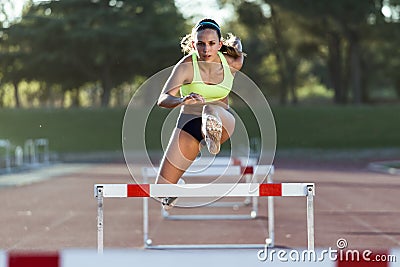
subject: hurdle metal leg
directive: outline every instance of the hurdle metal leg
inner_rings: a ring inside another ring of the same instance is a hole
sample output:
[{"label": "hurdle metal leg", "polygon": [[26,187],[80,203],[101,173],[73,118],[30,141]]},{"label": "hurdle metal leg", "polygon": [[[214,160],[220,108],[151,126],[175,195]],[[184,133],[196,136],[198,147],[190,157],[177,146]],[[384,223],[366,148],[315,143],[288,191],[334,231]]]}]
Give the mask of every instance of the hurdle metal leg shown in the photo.
[{"label": "hurdle metal leg", "polygon": [[[259,204],[258,199],[260,198],[253,196],[255,197],[247,197],[246,200],[248,200],[249,205],[251,201],[252,207],[252,209],[250,213],[250,218],[252,219],[256,219],[258,215],[258,208]],[[248,181],[246,178],[246,182],[254,183],[254,179],[257,179],[257,177],[256,175],[251,175],[247,174],[250,180]],[[257,180],[255,181],[258,182]],[[269,175],[268,176],[269,178]]]},{"label": "hurdle metal leg", "polygon": [[96,194],[98,206],[97,209],[97,241],[97,245],[98,253],[103,253],[104,241],[104,226],[103,221],[104,217],[103,212],[103,187],[99,186],[97,187],[96,188]]},{"label": "hurdle metal leg", "polygon": [[152,242],[148,235],[149,233],[149,213],[148,202],[148,198],[143,198],[143,232],[144,246],[146,247],[151,245],[152,243]]},{"label": "hurdle metal leg", "polygon": [[[248,196],[246,197],[245,198],[243,202],[243,204],[247,206],[248,205],[255,199],[255,197],[251,198],[253,197]],[[245,182],[247,183],[251,183],[252,177],[254,176],[247,174],[243,175],[245,176]],[[253,207],[254,209],[254,205],[253,203]]]},{"label": "hurdle metal leg", "polygon": [[[149,239],[149,201],[147,197],[143,198],[143,235],[144,247],[150,246],[152,243],[151,239]],[[143,179],[144,183],[147,184],[148,182],[147,176],[144,176]]]},{"label": "hurdle metal leg", "polygon": [[[276,246],[275,245],[274,239],[275,241],[274,234],[274,197],[270,196],[268,198],[267,196],[268,214],[268,230],[270,242],[269,246],[272,247]],[[267,177],[267,183],[272,183],[272,176],[269,174]]]},{"label": "hurdle metal leg", "polygon": [[308,246],[308,250],[314,250],[315,245],[314,242],[314,200],[315,190],[314,185],[308,185],[307,188],[307,228]]}]

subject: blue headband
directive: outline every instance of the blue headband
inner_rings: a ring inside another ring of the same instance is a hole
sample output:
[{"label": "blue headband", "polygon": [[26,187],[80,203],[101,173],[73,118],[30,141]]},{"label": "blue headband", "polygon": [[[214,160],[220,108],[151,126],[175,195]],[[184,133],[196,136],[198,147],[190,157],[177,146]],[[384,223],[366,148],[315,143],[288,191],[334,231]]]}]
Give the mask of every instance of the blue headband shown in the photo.
[{"label": "blue headband", "polygon": [[197,28],[201,27],[199,26],[210,25],[216,27],[219,31],[220,29],[220,27],[216,24],[212,22],[205,21],[200,23],[199,24]]}]

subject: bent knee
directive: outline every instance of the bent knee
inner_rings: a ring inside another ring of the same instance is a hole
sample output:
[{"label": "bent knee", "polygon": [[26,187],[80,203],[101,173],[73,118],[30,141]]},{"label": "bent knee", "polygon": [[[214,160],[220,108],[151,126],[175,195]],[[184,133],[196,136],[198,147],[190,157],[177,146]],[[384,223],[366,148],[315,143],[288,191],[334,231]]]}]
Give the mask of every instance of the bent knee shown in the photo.
[{"label": "bent knee", "polygon": [[207,104],[203,106],[203,113],[209,114],[214,113],[215,110],[213,106],[208,104]]}]

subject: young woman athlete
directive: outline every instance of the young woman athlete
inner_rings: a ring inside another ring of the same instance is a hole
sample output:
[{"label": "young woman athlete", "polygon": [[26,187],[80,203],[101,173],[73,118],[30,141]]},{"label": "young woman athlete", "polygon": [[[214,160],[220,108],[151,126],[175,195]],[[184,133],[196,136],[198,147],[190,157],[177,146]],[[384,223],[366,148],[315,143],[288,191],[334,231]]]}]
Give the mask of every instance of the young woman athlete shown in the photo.
[{"label": "young woman athlete", "polygon": [[[230,34],[227,40],[222,39],[220,26],[213,19],[203,19],[194,26],[191,33],[182,38],[181,46],[186,55],[176,64],[161,93],[158,100],[158,105],[165,108],[181,107],[180,113],[176,127],[173,132],[161,163],[156,183],[176,183],[198,155],[201,148],[202,140],[204,140],[210,153],[215,154],[219,153],[221,143],[225,142],[233,134],[235,123],[235,118],[229,110],[228,97],[231,90],[235,73],[240,70],[243,64],[244,56],[240,39]],[[170,209],[176,202],[176,197],[166,197],[162,199],[163,209]]]}]

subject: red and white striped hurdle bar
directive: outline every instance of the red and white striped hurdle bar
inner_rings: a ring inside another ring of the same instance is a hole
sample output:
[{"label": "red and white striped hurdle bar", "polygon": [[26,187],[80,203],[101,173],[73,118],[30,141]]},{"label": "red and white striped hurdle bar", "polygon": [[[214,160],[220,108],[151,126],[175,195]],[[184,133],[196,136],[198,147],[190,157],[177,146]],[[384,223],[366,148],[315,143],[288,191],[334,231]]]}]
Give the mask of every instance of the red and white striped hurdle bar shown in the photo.
[{"label": "red and white striped hurdle bar", "polygon": [[180,197],[231,197],[254,196],[264,197],[271,196],[307,196],[309,193],[309,188],[314,188],[314,183],[291,183],[269,184],[244,183],[232,184],[224,184],[184,184],[180,185],[174,184],[95,184],[95,197],[99,196],[97,191],[102,190],[102,196],[106,198],[148,197],[163,197],[167,196]]},{"label": "red and white striped hurdle bar", "polygon": [[240,183],[236,184],[168,184],[95,184],[95,196],[98,201],[98,220],[97,224],[98,234],[98,252],[102,254],[104,245],[103,238],[104,234],[103,215],[103,199],[105,198],[154,197],[164,197],[168,196],[173,197],[236,197],[249,196],[270,197],[307,196],[307,246],[309,250],[314,250],[314,209],[313,198],[315,194],[315,187],[314,183],[289,183],[273,184]]}]

